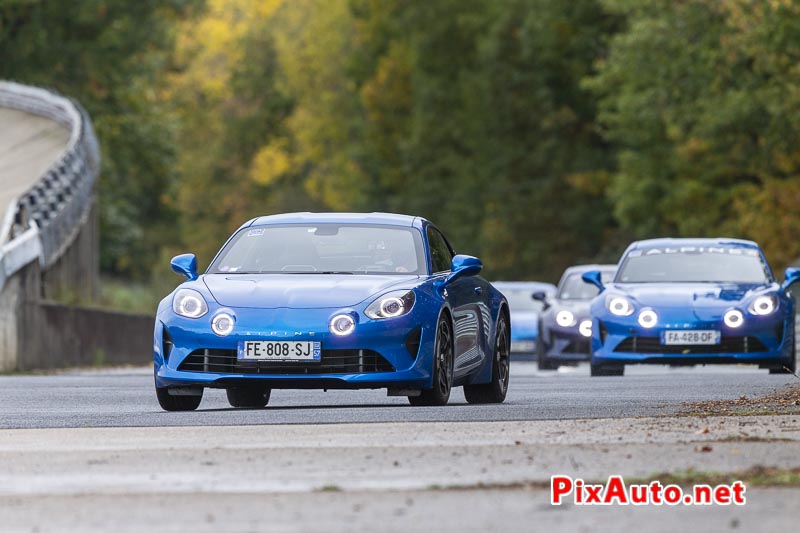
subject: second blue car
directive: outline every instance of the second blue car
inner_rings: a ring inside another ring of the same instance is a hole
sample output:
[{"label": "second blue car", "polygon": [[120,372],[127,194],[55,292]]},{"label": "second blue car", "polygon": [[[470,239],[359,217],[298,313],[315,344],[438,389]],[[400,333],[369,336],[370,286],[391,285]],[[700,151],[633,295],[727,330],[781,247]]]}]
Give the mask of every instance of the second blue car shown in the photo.
[{"label": "second blue car", "polygon": [[650,363],[678,365],[717,363],[756,364],[772,373],[795,372],[795,313],[793,300],[787,293],[789,286],[800,279],[800,270],[792,268],[786,270],[784,283],[778,283],[758,245],[750,241],[731,239],[655,239],[632,243],[623,255],[613,282],[605,285],[598,271],[583,274],[584,280],[596,286],[601,292],[592,302],[592,375],[622,375],[626,364]]}]

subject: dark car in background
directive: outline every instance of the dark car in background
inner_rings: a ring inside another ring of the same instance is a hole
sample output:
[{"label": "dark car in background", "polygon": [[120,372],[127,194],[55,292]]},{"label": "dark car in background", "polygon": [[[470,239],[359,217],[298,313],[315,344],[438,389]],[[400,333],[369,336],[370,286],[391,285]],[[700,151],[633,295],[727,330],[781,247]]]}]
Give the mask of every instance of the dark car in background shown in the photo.
[{"label": "dark car in background", "polygon": [[545,305],[543,301],[534,298],[534,294],[543,293],[548,297],[553,297],[557,291],[556,286],[550,283],[538,282],[508,281],[498,281],[491,284],[505,295],[509,303],[511,326],[511,358],[518,360],[535,360],[538,334],[539,315],[542,311]]},{"label": "dark car in background", "polygon": [[536,292],[534,298],[544,303],[544,308],[539,317],[537,351],[538,366],[540,370],[555,370],[562,365],[573,365],[583,361],[589,361],[591,356],[591,328],[590,303],[600,293],[598,288],[583,281],[582,276],[584,272],[599,271],[604,281],[612,281],[617,265],[581,265],[569,267],[561,277],[555,297],[549,298],[545,292]]}]

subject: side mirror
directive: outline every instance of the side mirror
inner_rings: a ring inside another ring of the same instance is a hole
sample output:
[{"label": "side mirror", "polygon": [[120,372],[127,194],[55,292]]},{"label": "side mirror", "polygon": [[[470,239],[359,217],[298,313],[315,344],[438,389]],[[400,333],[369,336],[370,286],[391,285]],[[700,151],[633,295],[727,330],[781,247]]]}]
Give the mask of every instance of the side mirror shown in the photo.
[{"label": "side mirror", "polygon": [[584,282],[595,285],[601,293],[605,288],[602,282],[602,276],[600,271],[588,271],[583,273],[581,277]]},{"label": "side mirror", "polygon": [[785,279],[781,286],[781,289],[784,290],[788,289],[790,285],[800,280],[800,268],[789,267],[785,271]]},{"label": "side mirror", "polygon": [[446,285],[460,278],[474,276],[480,273],[483,267],[482,263],[478,258],[471,256],[459,254],[453,257],[451,264],[451,272],[444,281],[443,285]]},{"label": "side mirror", "polygon": [[192,254],[183,254],[174,257],[171,261],[170,264],[173,271],[180,275],[186,276],[190,280],[194,280],[198,278],[196,255]]},{"label": "side mirror", "polygon": [[547,310],[550,306],[547,300],[547,294],[543,291],[536,291],[532,293],[532,299],[538,301],[542,302],[543,306],[542,309]]}]

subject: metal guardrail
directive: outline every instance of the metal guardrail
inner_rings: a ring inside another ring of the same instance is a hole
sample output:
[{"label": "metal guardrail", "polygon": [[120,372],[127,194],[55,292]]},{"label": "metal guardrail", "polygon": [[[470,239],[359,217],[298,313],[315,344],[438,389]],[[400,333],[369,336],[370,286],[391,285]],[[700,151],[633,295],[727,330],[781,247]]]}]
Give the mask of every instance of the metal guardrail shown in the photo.
[{"label": "metal guardrail", "polygon": [[5,281],[25,265],[37,259],[45,269],[54,264],[74,240],[89,214],[93,198],[93,188],[99,174],[100,154],[98,142],[88,115],[78,103],[52,91],[11,82],[0,81],[0,106],[17,110],[51,119],[65,126],[71,133],[63,153],[34,185],[9,204],[0,228],[0,289],[4,286]]}]

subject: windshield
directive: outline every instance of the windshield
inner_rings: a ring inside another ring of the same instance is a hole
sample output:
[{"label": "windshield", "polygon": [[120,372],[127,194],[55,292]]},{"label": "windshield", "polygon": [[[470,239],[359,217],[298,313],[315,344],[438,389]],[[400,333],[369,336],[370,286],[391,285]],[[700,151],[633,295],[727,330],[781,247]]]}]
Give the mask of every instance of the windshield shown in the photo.
[{"label": "windshield", "polygon": [[[561,300],[590,300],[599,294],[599,289],[594,285],[587,283],[582,280],[582,272],[571,274],[560,284],[557,298]],[[610,282],[613,277],[612,272],[603,271],[601,274],[601,279],[604,284]]]},{"label": "windshield", "polygon": [[504,294],[508,301],[511,313],[524,312],[540,312],[543,306],[543,302],[533,299],[532,294],[541,289],[537,287],[523,288],[511,288],[498,283],[494,286]]},{"label": "windshield", "polygon": [[765,284],[772,278],[769,271],[757,250],[744,248],[722,247],[714,248],[700,248],[695,251],[684,251],[672,248],[657,248],[645,250],[633,250],[628,255],[620,268],[616,281],[622,283],[667,282],[719,282]]},{"label": "windshield", "polygon": [[358,274],[426,274],[426,269],[420,233],[412,228],[393,226],[359,225],[323,223],[310,225],[277,225],[243,229],[227,244],[209,269],[209,273],[241,274],[268,273],[321,274],[325,273]]}]

